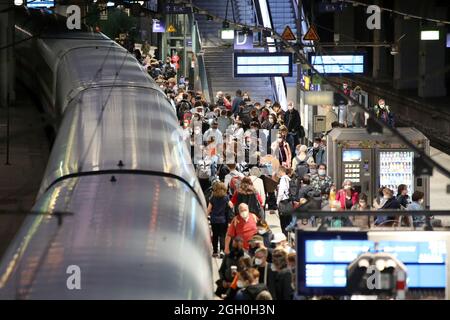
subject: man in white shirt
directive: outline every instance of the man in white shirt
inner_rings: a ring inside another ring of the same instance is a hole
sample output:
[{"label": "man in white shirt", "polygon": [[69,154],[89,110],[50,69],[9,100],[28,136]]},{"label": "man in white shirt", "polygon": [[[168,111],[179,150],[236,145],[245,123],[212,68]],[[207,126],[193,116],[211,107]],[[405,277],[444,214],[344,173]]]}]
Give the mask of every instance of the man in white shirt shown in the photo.
[{"label": "man in white shirt", "polygon": [[286,168],[282,166],[280,166],[278,174],[280,178],[278,188],[277,201],[277,205],[279,205],[280,201],[284,200],[289,199],[289,185],[290,179],[288,175],[286,173]]},{"label": "man in white shirt", "polygon": [[217,121],[213,121],[211,128],[206,131],[203,136],[203,141],[209,141],[210,136],[214,137],[214,141],[216,142],[216,146],[222,146],[223,144],[223,138],[222,133],[218,129],[218,125]]}]

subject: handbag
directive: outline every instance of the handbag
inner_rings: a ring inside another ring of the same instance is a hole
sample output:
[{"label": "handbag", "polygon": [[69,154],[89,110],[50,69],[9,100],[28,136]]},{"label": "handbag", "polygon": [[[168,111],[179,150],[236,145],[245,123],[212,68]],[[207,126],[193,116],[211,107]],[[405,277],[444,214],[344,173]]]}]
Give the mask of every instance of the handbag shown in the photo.
[{"label": "handbag", "polygon": [[294,206],[293,201],[289,200],[290,199],[280,200],[278,207],[278,210],[281,216],[282,215],[286,215],[291,214],[294,210]]}]

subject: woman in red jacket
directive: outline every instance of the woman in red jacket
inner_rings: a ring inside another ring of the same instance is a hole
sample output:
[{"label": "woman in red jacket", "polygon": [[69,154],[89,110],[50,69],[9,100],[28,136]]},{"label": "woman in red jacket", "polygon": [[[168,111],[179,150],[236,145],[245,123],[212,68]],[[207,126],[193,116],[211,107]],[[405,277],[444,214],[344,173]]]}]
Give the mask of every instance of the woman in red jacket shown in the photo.
[{"label": "woman in red jacket", "polygon": [[340,201],[340,206],[342,210],[350,210],[354,204],[355,205],[359,200],[359,196],[358,192],[355,191],[352,186],[352,182],[349,180],[344,180],[343,184],[342,185],[343,188],[338,191],[336,195],[336,201]]}]

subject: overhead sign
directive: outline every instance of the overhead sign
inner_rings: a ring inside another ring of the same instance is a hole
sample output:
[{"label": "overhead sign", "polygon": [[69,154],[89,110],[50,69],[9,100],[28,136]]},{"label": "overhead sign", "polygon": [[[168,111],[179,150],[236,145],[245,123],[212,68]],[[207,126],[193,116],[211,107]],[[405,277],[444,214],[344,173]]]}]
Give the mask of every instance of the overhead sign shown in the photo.
[{"label": "overhead sign", "polygon": [[318,72],[328,74],[361,74],[365,72],[365,56],[362,52],[361,54],[340,54],[318,55],[310,55],[309,59],[311,64]]},{"label": "overhead sign", "polygon": [[287,25],[284,30],[281,36],[283,40],[288,41],[295,41],[296,39],[296,38],[291,28]]},{"label": "overhead sign", "polygon": [[167,14],[187,14],[191,13],[191,8],[181,4],[177,4],[171,3],[170,4],[166,4],[164,8],[164,12]]},{"label": "overhead sign", "polygon": [[332,91],[306,91],[304,97],[305,98],[304,103],[308,105],[332,105],[334,102],[334,92]]},{"label": "overhead sign", "polygon": [[274,77],[285,76],[287,77],[292,76],[292,53],[268,52],[263,52],[257,53],[253,52],[249,53],[243,52],[241,53],[235,52],[233,61],[234,71],[234,77]]},{"label": "overhead sign", "polygon": [[310,27],[307,32],[303,38],[303,40],[312,41],[319,41],[320,39],[320,38],[314,26],[310,26]]},{"label": "overhead sign", "polygon": [[33,0],[35,1],[28,0],[26,4],[27,7],[30,8],[47,8],[54,7],[55,3],[54,2],[56,1],[52,0]]},{"label": "overhead sign", "polygon": [[167,30],[167,32],[172,33],[176,32],[176,29],[173,24],[170,24]]},{"label": "overhead sign", "polygon": [[237,31],[236,29],[235,33],[234,42],[234,49],[237,50],[244,50],[253,49],[253,33],[251,30],[244,34],[242,31]]},{"label": "overhead sign", "polygon": [[164,22],[157,19],[153,19],[152,30],[153,33],[164,33],[165,31],[165,24]]}]

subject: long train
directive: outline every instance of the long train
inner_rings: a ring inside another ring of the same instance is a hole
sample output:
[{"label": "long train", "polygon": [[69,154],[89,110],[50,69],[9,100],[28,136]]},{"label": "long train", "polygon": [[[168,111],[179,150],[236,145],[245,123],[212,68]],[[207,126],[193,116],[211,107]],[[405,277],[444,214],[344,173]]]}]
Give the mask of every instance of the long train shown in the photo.
[{"label": "long train", "polygon": [[37,93],[43,106],[54,118],[57,124],[57,135],[32,214],[28,216],[0,263],[0,299],[212,299],[213,284],[209,230],[205,210],[205,200],[193,168],[188,149],[182,140],[176,116],[165,95],[132,55],[101,33],[90,31],[85,25],[81,31],[68,31],[65,18],[38,10],[16,9],[16,47],[17,73],[27,86]]}]

